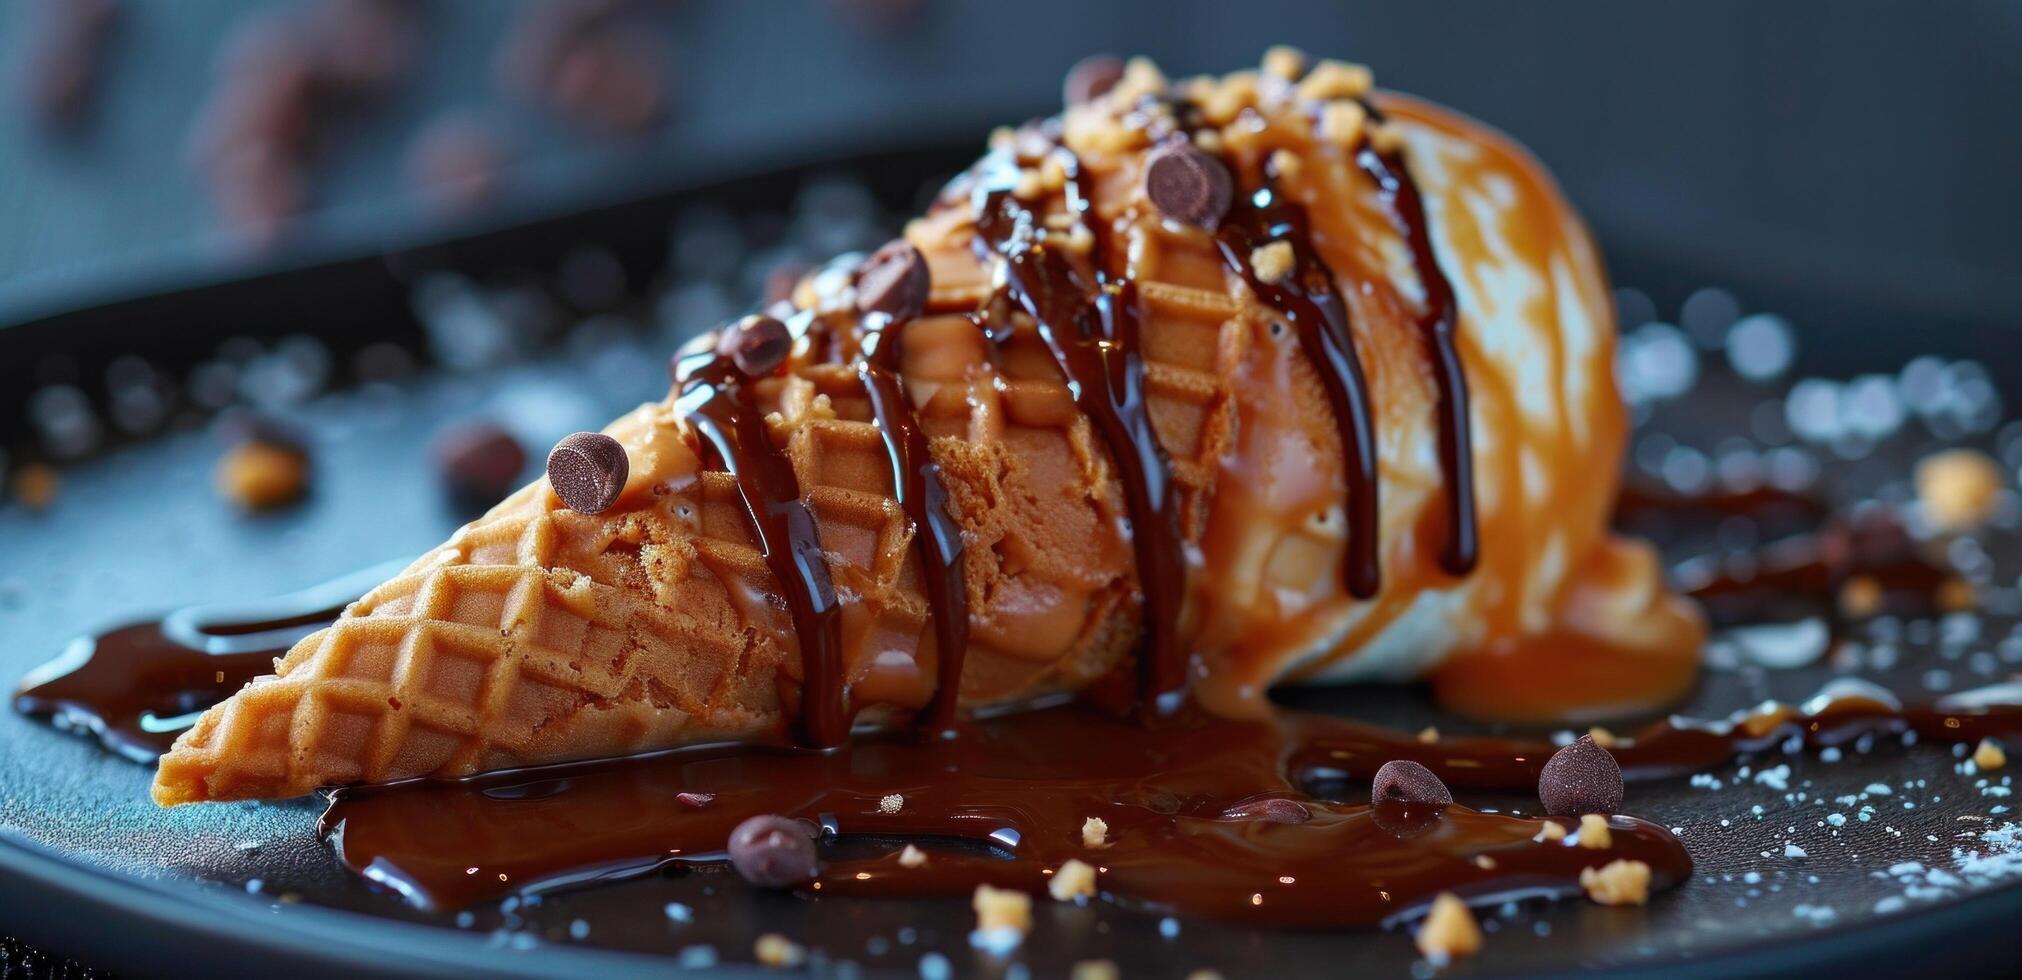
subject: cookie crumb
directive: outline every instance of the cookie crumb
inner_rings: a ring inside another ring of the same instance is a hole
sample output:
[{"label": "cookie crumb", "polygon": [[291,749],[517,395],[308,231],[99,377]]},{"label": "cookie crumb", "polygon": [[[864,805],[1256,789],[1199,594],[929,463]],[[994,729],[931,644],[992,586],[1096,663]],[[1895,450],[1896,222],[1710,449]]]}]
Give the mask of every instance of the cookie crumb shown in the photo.
[{"label": "cookie crumb", "polygon": [[977,927],[980,932],[1006,930],[1021,936],[1029,932],[1031,927],[1031,897],[1024,892],[997,888],[984,884],[977,886],[972,899],[972,906],[977,915]]},{"label": "cookie crumb", "polygon": [[1273,151],[1267,159],[1267,169],[1270,174],[1281,180],[1295,180],[1302,170],[1303,164],[1300,157],[1288,150],[1279,149]]},{"label": "cookie crumb", "polygon": [[1598,746],[1609,749],[1616,747],[1619,743],[1617,736],[1608,729],[1600,726],[1590,727],[1589,735]]},{"label": "cookie crumb", "polygon": [[1141,57],[1133,57],[1126,62],[1123,75],[1107,95],[1113,103],[1125,107],[1130,107],[1146,96],[1155,96],[1164,92],[1169,84],[1166,77],[1152,60]]},{"label": "cookie crumb", "polygon": [[2004,748],[1999,741],[1989,738],[1982,738],[1972,756],[1974,762],[1981,771],[1997,770],[2003,768],[2008,760]]},{"label": "cookie crumb", "polygon": [[1072,969],[1070,974],[1071,980],[1120,980],[1120,971],[1114,962],[1105,959],[1078,961]]},{"label": "cookie crumb", "polygon": [[1048,883],[1049,892],[1055,900],[1065,902],[1083,898],[1092,898],[1097,894],[1096,869],[1091,865],[1077,859],[1070,859],[1061,866]]},{"label": "cookie crumb", "polygon": [[1294,47],[1286,45],[1279,45],[1269,48],[1263,55],[1261,66],[1264,73],[1289,81],[1296,81],[1306,72],[1307,60],[1305,53]]},{"label": "cookie crumb", "polygon": [[1473,859],[1473,863],[1479,868],[1490,871],[1495,870],[1498,865],[1494,858],[1488,855],[1478,855]]},{"label": "cookie crumb", "polygon": [[1107,836],[1108,828],[1106,821],[1098,817],[1087,817],[1081,829],[1082,842],[1085,847],[1093,849],[1104,848],[1108,846]]},{"label": "cookie crumb", "polygon": [[54,468],[41,464],[28,464],[21,467],[14,480],[14,496],[31,511],[38,512],[45,510],[55,501],[62,482]]},{"label": "cookie crumb", "polygon": [[1648,863],[1636,860],[1618,859],[1598,868],[1585,868],[1580,875],[1580,884],[1592,901],[1605,905],[1641,905],[1647,903],[1651,873]]},{"label": "cookie crumb", "polygon": [[1581,817],[1578,841],[1580,847],[1590,849],[1605,849],[1612,846],[1612,835],[1607,817],[1599,814],[1586,814]]},{"label": "cookie crumb", "polygon": [[1439,742],[1441,737],[1439,730],[1433,726],[1427,726],[1417,733],[1417,741],[1423,744],[1435,744]]},{"label": "cookie crumb", "polygon": [[1855,575],[1848,578],[1841,588],[1838,598],[1839,607],[1842,614],[1850,619],[1867,619],[1880,611],[1883,600],[1883,590],[1876,579],[1868,575]]},{"label": "cookie crumb", "polygon": [[928,857],[926,853],[912,844],[907,844],[899,854],[898,863],[903,867],[910,869],[924,867],[928,862]]},{"label": "cookie crumb", "polygon": [[1961,578],[1951,577],[1942,582],[1937,589],[1935,598],[1940,609],[1947,612],[1960,612],[1972,609],[1977,605],[1978,599],[1977,591],[1973,584]]},{"label": "cookie crumb", "polygon": [[1985,453],[1969,448],[1954,448],[1928,456],[1915,465],[1914,484],[1924,514],[1936,529],[1947,532],[1966,531],[1983,524],[1994,515],[2005,480],[2001,467]]},{"label": "cookie crumb", "polygon": [[254,511],[270,509],[292,503],[304,494],[308,485],[308,458],[299,449],[253,438],[234,446],[220,460],[215,476],[217,490],[223,497],[245,509]]},{"label": "cookie crumb", "polygon": [[1563,825],[1554,821],[1546,820],[1542,825],[1539,832],[1532,840],[1540,842],[1561,841],[1567,836],[1567,830]]},{"label": "cookie crumb", "polygon": [[1322,60],[1297,84],[1296,95],[1301,99],[1319,102],[1342,99],[1355,99],[1367,94],[1373,86],[1373,74],[1367,66],[1332,60]]},{"label": "cookie crumb", "polygon": [[1443,964],[1457,958],[1471,956],[1481,948],[1483,937],[1477,922],[1465,903],[1451,892],[1442,892],[1434,900],[1415,938],[1416,946],[1427,959],[1435,964]]},{"label": "cookie crumb", "polygon": [[1394,123],[1373,124],[1368,127],[1370,144],[1377,152],[1384,154],[1393,154],[1403,149],[1404,141],[1402,132]]},{"label": "cookie crumb", "polygon": [[1367,121],[1367,113],[1360,103],[1345,100],[1325,103],[1319,115],[1319,133],[1325,140],[1344,147],[1355,145],[1360,139]]},{"label": "cookie crumb", "polygon": [[1274,241],[1253,249],[1250,255],[1250,262],[1253,272],[1259,280],[1268,283],[1279,283],[1289,278],[1296,264],[1296,257],[1290,242]]},{"label": "cookie crumb", "polygon": [[800,965],[806,959],[806,951],[802,946],[777,933],[767,933],[758,937],[754,945],[754,955],[758,962],[764,966],[787,968]]}]

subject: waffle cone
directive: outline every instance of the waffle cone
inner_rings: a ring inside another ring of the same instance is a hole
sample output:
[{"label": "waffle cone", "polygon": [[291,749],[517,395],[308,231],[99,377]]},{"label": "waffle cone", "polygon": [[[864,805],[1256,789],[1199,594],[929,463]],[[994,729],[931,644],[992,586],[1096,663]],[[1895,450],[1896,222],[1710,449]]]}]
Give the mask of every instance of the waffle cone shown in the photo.
[{"label": "waffle cone", "polygon": [[[1395,135],[1408,143],[1459,296],[1486,549],[1472,577],[1443,574],[1431,557],[1443,484],[1432,448],[1434,394],[1414,316],[1422,291],[1368,188],[1306,110],[1262,96],[1256,73],[1238,73],[1193,94],[1202,106],[1241,97],[1262,125],[1227,127],[1225,153],[1240,176],[1290,153],[1320,251],[1352,309],[1355,345],[1369,375],[1380,443],[1383,594],[1353,600],[1342,585],[1344,448],[1317,374],[1279,335],[1281,318],[1227,268],[1211,234],[1162,220],[1141,189],[1148,140],[1131,136],[1127,91],[1069,111],[1063,139],[1081,161],[1095,219],[1109,232],[1113,269],[1136,284],[1149,418],[1170,463],[1190,564],[1181,634],[1211,708],[1245,711],[1272,681],[1290,676],[1412,676],[1512,655],[1489,637],[1559,640],[1632,658],[1635,677],[1688,673],[1700,635],[1697,617],[1664,591],[1646,550],[1605,533],[1625,424],[1613,389],[1610,295],[1584,230],[1535,163],[1494,132],[1421,103],[1385,96]],[[298,644],[265,676],[203,715],[162,760],[153,795],[160,804],[297,795],[322,786],[475,772],[724,740],[789,741],[802,679],[798,640],[729,475],[702,461],[698,437],[669,400],[638,409],[606,430],[625,446],[632,472],[616,507],[595,517],[567,510],[544,481],[527,487]],[[1000,706],[1082,688],[1128,665],[1145,628],[1123,495],[1109,454],[1038,341],[999,298],[960,179],[906,236],[927,258],[933,285],[927,315],[905,324],[901,374],[963,532],[971,642],[958,683],[963,706]],[[841,641],[850,709],[858,723],[899,723],[924,709],[941,683],[911,522],[893,495],[892,468],[856,372],[800,351],[783,374],[753,385],[814,517],[842,607]],[[802,284],[793,302],[822,316],[849,316],[848,278],[817,274]],[[1058,181],[1035,171],[1036,212],[1064,214]],[[1143,84],[1143,65],[1120,88]]]}]

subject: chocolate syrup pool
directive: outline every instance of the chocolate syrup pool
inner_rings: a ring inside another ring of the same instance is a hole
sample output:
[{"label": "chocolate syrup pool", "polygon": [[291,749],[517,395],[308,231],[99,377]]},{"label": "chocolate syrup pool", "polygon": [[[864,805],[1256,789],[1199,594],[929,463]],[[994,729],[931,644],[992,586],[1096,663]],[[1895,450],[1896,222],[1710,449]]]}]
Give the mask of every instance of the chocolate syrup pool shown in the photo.
[{"label": "chocolate syrup pool", "polygon": [[[1077,704],[972,723],[951,737],[906,733],[860,739],[839,751],[709,746],[640,758],[337,793],[323,821],[335,849],[347,867],[427,908],[456,908],[492,898],[719,860],[733,826],[754,814],[779,813],[807,820],[829,852],[807,895],[968,895],[979,883],[1043,892],[1049,876],[1070,859],[1096,866],[1098,888],[1125,907],[1217,920],[1306,927],[1379,924],[1414,915],[1444,890],[1481,902],[1578,894],[1580,871],[1623,858],[1649,864],[1654,888],[1670,887],[1690,874],[1691,858],[1667,829],[1630,816],[1612,817],[1608,845],[1541,839],[1544,821],[1466,808],[1335,802],[1312,796],[1385,762],[1408,737],[1295,711],[1256,721],[1223,720],[1190,709],[1149,723]],[[1478,771],[1496,783],[1534,778],[1549,749],[1518,757],[1490,750]],[[908,844],[926,853],[926,863],[909,866],[898,858]],[[1083,834],[1092,817],[1103,824],[1095,847]],[[883,846],[837,848],[863,838]]]}]

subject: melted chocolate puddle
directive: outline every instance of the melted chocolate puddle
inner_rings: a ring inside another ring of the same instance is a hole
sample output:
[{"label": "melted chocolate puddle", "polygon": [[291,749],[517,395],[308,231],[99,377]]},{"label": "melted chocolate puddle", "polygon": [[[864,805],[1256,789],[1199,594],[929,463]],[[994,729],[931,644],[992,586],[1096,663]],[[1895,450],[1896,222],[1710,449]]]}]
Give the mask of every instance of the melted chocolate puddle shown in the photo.
[{"label": "melted chocolate puddle", "polygon": [[[890,843],[876,856],[839,856],[835,846],[808,895],[966,895],[982,882],[1037,892],[1060,864],[1075,858],[1099,867],[1099,887],[1126,906],[1204,918],[1284,926],[1380,925],[1418,912],[1442,890],[1479,902],[1578,894],[1580,871],[1619,857],[1647,862],[1659,889],[1684,880],[1692,865],[1682,845],[1662,827],[1631,817],[1613,817],[1610,848],[1537,840],[1541,820],[1471,810],[1326,802],[1307,793],[1338,775],[1339,753],[1350,753],[1357,771],[1393,757],[1410,737],[1295,711],[1254,723],[1221,719],[1188,708],[1149,724],[1073,705],[970,724],[953,739],[904,734],[858,740],[839,752],[713,746],[629,759],[337,793],[323,823],[346,866],[428,908],[454,908],[489,899],[719,860],[732,827],[755,813],[784,813],[819,824],[829,845],[861,836]],[[1226,810],[1267,798],[1296,800],[1311,817],[1299,823],[1222,816]],[[1085,847],[1081,827],[1090,816],[1107,822],[1107,846]],[[907,842],[929,854],[925,866],[905,868],[896,857]],[[1492,773],[1530,772],[1527,761],[1502,758],[1487,768]],[[714,794],[701,808],[676,801],[680,792]]]},{"label": "melted chocolate puddle", "polygon": [[273,672],[274,661],[300,639],[334,619],[348,603],[405,568],[405,561],[375,566],[297,593],[271,598],[188,607],[157,620],[124,626],[73,641],[60,657],[28,674],[14,696],[14,709],[26,715],[49,718],[57,727],[89,732],[109,750],[138,762],[151,765],[204,710],[230,696],[255,677]]}]

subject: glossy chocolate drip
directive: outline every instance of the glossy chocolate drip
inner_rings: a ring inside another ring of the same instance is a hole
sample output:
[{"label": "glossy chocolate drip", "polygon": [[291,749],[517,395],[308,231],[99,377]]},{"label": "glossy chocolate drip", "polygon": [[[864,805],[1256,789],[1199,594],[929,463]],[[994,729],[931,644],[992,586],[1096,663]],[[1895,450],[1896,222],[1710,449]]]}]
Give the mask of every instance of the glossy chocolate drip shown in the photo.
[{"label": "glossy chocolate drip", "polygon": [[762,417],[745,397],[741,376],[728,361],[713,355],[681,378],[678,406],[735,479],[762,554],[786,600],[799,649],[803,676],[799,712],[802,743],[822,748],[837,746],[847,739],[853,715],[845,687],[839,632],[839,604],[812,514],[803,501],[791,462],[773,442]]},{"label": "glossy chocolate drip", "polygon": [[[1347,310],[1331,273],[1314,249],[1306,209],[1295,203],[1279,200],[1274,191],[1266,187],[1237,202],[1217,235],[1217,243],[1230,269],[1244,276],[1254,294],[1284,315],[1296,331],[1302,348],[1324,384],[1340,433],[1346,460],[1347,500],[1347,551],[1344,561],[1344,578],[1350,595],[1364,599],[1374,596],[1380,587],[1378,444],[1374,432],[1374,413],[1365,376],[1350,333]],[[1253,250],[1273,240],[1289,243],[1295,258],[1293,272],[1278,282],[1258,279],[1249,259]]]},{"label": "glossy chocolate drip", "polygon": [[[1184,657],[1176,636],[1186,580],[1176,499],[1168,459],[1147,414],[1136,293],[1132,284],[1091,281],[1059,247],[1037,240],[1038,218],[1003,187],[992,185],[979,192],[976,247],[985,261],[1002,258],[1004,291],[1033,320],[1075,400],[1109,450],[1125,494],[1147,633],[1142,663],[1144,701],[1155,704],[1185,687]],[[1099,278],[1104,267],[1103,238],[1097,236],[1091,262]],[[1077,188],[1068,195],[1087,228],[1086,198]]]},{"label": "glossy chocolate drip", "polygon": [[1454,575],[1466,575],[1478,563],[1480,543],[1475,498],[1469,408],[1469,390],[1455,341],[1458,326],[1456,298],[1434,249],[1420,191],[1399,151],[1380,151],[1366,144],[1357,154],[1358,165],[1375,180],[1392,219],[1411,249],[1415,270],[1425,296],[1418,324],[1428,347],[1438,391],[1439,454],[1446,481],[1448,536],[1441,552],[1441,565]]},{"label": "glossy chocolate drip", "polygon": [[951,515],[945,484],[900,379],[899,336],[887,334],[896,327],[889,324],[862,338],[867,348],[857,367],[891,463],[895,496],[913,524],[913,550],[918,560],[935,630],[937,664],[936,687],[932,704],[923,719],[927,724],[946,727],[954,720],[959,701],[960,680],[969,634],[968,590],[962,561],[964,549],[961,527]]},{"label": "glossy chocolate drip", "polygon": [[[1771,701],[1718,720],[1701,720],[1675,716],[1617,740],[1609,749],[1630,781],[1678,778],[1721,765],[1742,754],[1805,746],[1817,748],[1849,745],[1865,734],[1898,734],[1909,730],[1937,742],[1975,743],[1983,737],[2012,741],[2022,734],[2022,685],[2011,683],[1952,695],[1929,704],[1905,706],[1887,691],[1861,680],[1836,681],[1799,705]],[[1536,787],[1538,770],[1557,748],[1542,741],[1488,737],[1444,738],[1428,744],[1399,731],[1321,716],[1296,716],[1289,724],[1300,736],[1287,765],[1311,780],[1368,780],[1385,761],[1400,759],[1420,762],[1456,789],[1528,792]]]},{"label": "glossy chocolate drip", "polygon": [[188,607],[157,620],[123,626],[74,640],[60,657],[28,674],[14,696],[14,709],[26,715],[49,718],[60,727],[89,732],[109,750],[137,762],[152,764],[203,711],[230,696],[255,677],[273,672],[275,660],[300,639],[334,619],[350,601],[400,571],[404,562],[372,567],[300,592],[261,600]]},{"label": "glossy chocolate drip", "polygon": [[[1673,834],[1641,819],[1615,817],[1611,847],[1597,850],[1538,840],[1540,821],[1468,809],[1346,804],[1318,799],[1297,761],[1305,739],[1347,744],[1361,729],[1315,715],[1237,722],[1186,709],[1153,726],[1120,720],[1087,706],[1069,706],[970,724],[958,738],[924,740],[898,736],[859,739],[844,752],[712,747],[624,760],[338,793],[323,822],[346,865],[426,906],[452,908],[491,898],[722,860],[724,842],[738,821],[761,812],[802,817],[826,827],[825,865],[812,894],[965,895],[981,882],[1039,892],[1051,871],[1073,858],[1098,866],[1100,888],[1128,907],[1255,924],[1334,927],[1386,923],[1418,913],[1442,890],[1485,904],[1516,896],[1577,895],[1579,871],[1622,857],[1649,863],[1657,889],[1674,885],[1690,874],[1690,859]],[[1270,798],[1294,800],[1311,816],[1299,824],[1222,814]],[[1092,816],[1108,824],[1105,846],[1086,847],[1081,827]],[[896,855],[909,842],[928,852],[925,866],[905,868]],[[888,841],[881,854],[834,846],[859,837]],[[715,794],[703,807],[682,806],[678,793]],[[1370,751],[1391,751],[1389,738]]]}]

